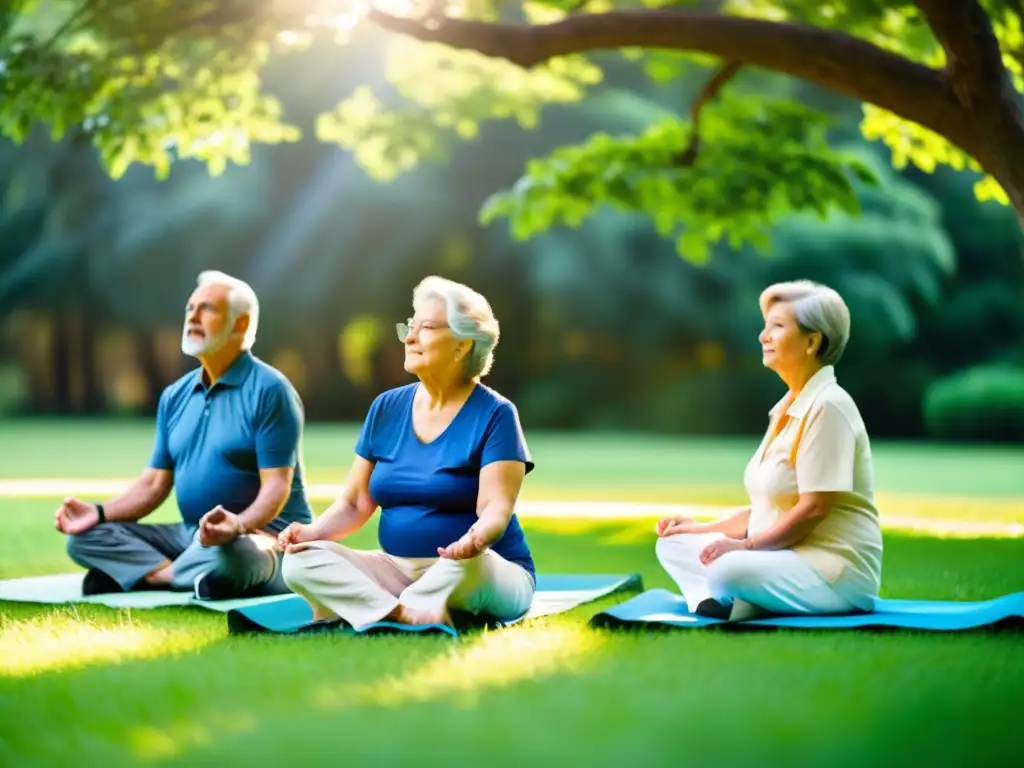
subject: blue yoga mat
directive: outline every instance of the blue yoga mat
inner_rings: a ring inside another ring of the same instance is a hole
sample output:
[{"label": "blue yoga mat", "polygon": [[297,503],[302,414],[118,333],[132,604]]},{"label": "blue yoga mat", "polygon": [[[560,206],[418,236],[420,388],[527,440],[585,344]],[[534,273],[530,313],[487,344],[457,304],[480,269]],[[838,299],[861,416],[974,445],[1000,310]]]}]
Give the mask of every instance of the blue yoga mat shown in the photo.
[{"label": "blue yoga mat", "polygon": [[732,629],[749,629],[763,627],[814,629],[899,628],[935,631],[958,631],[994,626],[1024,628],[1024,591],[986,601],[972,602],[956,602],[879,599],[875,612],[833,616],[780,616],[733,622],[689,614],[685,600],[681,596],[663,589],[653,589],[593,616],[590,621],[591,626],[609,628],[630,628],[655,627],[686,628],[720,627]]},{"label": "blue yoga mat", "polygon": [[[458,636],[458,632],[450,627],[439,625],[411,626],[382,621],[356,630],[346,623],[337,620],[329,622],[314,622],[312,609],[304,599],[293,594],[257,604],[239,606],[226,611],[229,633],[234,634],[263,632],[290,634],[329,631],[363,635],[411,633]],[[618,575],[581,575],[539,575],[533,605],[525,615],[508,622],[487,622],[491,626],[508,626],[528,619],[561,613],[609,595],[625,591],[639,591],[644,588],[640,574]]]}]

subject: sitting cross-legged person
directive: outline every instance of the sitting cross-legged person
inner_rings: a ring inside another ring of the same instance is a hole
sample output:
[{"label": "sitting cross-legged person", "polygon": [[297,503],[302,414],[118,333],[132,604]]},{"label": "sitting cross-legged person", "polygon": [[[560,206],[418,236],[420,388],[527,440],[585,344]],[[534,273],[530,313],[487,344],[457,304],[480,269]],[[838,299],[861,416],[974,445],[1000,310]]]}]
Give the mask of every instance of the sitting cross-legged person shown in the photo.
[{"label": "sitting cross-legged person", "polygon": [[839,614],[872,610],[880,587],[883,543],[874,494],[870,441],[857,406],[837,381],[833,366],[840,360],[849,338],[850,318],[845,302],[833,289],[806,281],[773,285],[761,294],[760,305],[765,324],[760,336],[764,365],[776,373],[789,390],[771,411],[767,432],[748,464],[743,479],[752,504],[705,525],[686,518],[665,519],[658,523],[657,558],[679,587],[692,613],[737,620],[768,614]]},{"label": "sitting cross-legged person", "polygon": [[[292,524],[278,538],[285,553],[283,567],[286,584],[310,603],[318,620],[342,620],[357,628],[383,620],[416,625],[440,623],[455,626],[453,615],[463,615],[468,622],[517,619],[530,608],[535,590],[535,567],[514,507],[525,476],[533,467],[514,404],[480,382],[491,366],[500,328],[486,299],[467,287],[432,276],[415,288],[413,303],[415,316],[398,329],[405,346],[405,368],[420,381],[384,392],[372,403],[356,444],[356,455],[343,493],[312,525]],[[336,543],[366,524],[379,507],[381,511],[378,535],[381,550],[361,551]]]},{"label": "sitting cross-legged person", "polygon": [[[202,364],[166,388],[159,401],[155,442],[148,468],[124,494],[102,505],[71,498],[66,499],[55,514],[55,527],[67,536],[67,550],[72,560],[87,570],[82,586],[85,595],[151,589],[191,590],[202,600],[288,592],[282,577],[276,537],[289,523],[313,519],[304,488],[300,452],[304,413],[297,392],[280,372],[250,354],[258,323],[258,300],[248,284],[219,272],[203,272],[187,305],[181,349]],[[181,523],[155,524],[137,522],[160,507],[174,489],[182,519]]]}]

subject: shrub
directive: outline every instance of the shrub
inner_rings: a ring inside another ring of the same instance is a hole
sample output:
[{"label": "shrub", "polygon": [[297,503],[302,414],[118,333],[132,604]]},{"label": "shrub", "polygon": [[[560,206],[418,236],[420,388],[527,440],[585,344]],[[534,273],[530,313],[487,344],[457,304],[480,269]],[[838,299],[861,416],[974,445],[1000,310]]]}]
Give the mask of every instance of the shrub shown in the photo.
[{"label": "shrub", "polygon": [[1024,368],[1001,365],[986,365],[974,367],[934,381],[925,392],[924,401],[925,426],[931,436],[945,440],[968,441],[1017,442],[1024,441]]}]

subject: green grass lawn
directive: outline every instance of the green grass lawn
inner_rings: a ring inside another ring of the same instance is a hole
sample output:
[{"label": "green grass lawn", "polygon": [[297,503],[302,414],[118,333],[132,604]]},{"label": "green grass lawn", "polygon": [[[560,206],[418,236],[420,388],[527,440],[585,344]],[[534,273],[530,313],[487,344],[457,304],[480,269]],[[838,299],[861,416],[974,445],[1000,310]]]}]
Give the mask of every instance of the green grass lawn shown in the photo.
[{"label": "green grass lawn", "polygon": [[[498,765],[551,765],[568,759],[602,767],[690,763],[776,765],[1011,764],[1019,750],[1017,730],[1024,703],[1024,641],[1019,633],[926,634],[906,632],[790,632],[736,635],[707,631],[634,634],[590,630],[585,619],[620,597],[505,631],[469,634],[457,643],[438,638],[228,637],[223,617],[193,608],[122,612],[93,606],[47,607],[0,604],[0,765],[262,765],[289,758],[325,763],[364,759],[388,763],[475,761]],[[751,447],[734,441],[617,440],[544,435],[533,440],[543,487],[568,497],[587,484],[600,489],[600,498],[632,498],[631,489],[663,482],[660,500],[683,501],[716,482],[732,487]],[[981,599],[1024,589],[1024,539],[932,539],[889,531],[887,535],[883,594],[908,598]],[[135,474],[148,449],[148,433],[136,424],[55,426],[0,425],[0,475],[8,477],[126,477]],[[1021,502],[1022,452],[895,446],[877,447],[880,483],[897,498],[970,497],[983,509]],[[540,569],[549,572],[641,572],[648,587],[671,587],[654,558],[652,520],[533,520],[524,523]],[[58,499],[0,499],[6,535],[0,542],[0,574],[6,577],[72,570],[51,520]],[[312,427],[305,455],[315,482],[337,482],[352,447],[352,430]],[[373,547],[372,525],[351,543]],[[173,519],[169,505],[157,517]]]}]

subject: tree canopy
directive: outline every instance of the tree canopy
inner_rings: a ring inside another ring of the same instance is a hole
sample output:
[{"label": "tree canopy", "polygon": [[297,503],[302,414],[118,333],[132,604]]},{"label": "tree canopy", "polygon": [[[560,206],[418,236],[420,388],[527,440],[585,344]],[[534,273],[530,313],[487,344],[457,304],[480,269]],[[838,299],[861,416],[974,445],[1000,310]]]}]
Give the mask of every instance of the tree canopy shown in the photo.
[{"label": "tree canopy", "polygon": [[604,71],[624,64],[641,69],[653,82],[670,84],[701,70],[704,85],[676,110],[637,98],[622,105],[636,113],[636,131],[624,134],[599,133],[530,161],[516,184],[493,193],[481,210],[482,220],[508,219],[516,236],[528,237],[560,223],[578,226],[601,206],[645,215],[691,259],[702,260],[716,241],[765,246],[773,226],[791,212],[858,214],[857,184],[874,178],[869,166],[833,145],[827,115],[765,83],[766,74],[788,76],[863,102],[862,134],[887,144],[896,168],[912,164],[928,172],[941,165],[978,173],[975,196],[1011,205],[1024,217],[1024,130],[1019,97],[1024,81],[1024,14],[1020,0],[882,2],[878,0],[633,0],[428,0],[379,0],[13,0],[0,13],[0,133],[21,142],[41,124],[57,139],[69,134],[95,145],[108,172],[117,178],[136,162],[151,166],[163,178],[177,159],[195,158],[218,174],[230,163],[248,163],[253,145],[296,142],[302,135],[260,73],[273,55],[289,55],[325,38],[350,46],[382,46],[388,89],[360,86],[314,124],[317,138],[353,150],[356,159],[375,179],[392,179],[425,160],[444,158],[446,144],[473,139],[485,122],[513,119],[525,128],[535,127],[545,107],[593,98],[616,98],[603,84]]}]

